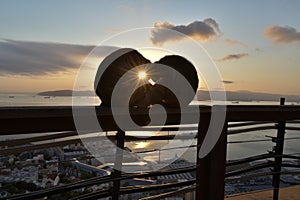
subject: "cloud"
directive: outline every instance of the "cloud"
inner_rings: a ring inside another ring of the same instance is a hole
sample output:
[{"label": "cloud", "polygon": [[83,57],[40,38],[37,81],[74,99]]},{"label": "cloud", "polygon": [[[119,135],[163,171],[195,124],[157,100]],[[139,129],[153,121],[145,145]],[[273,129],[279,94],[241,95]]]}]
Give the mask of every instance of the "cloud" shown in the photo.
[{"label": "cloud", "polygon": [[240,54],[230,54],[223,57],[219,59],[216,60],[219,61],[225,61],[234,60],[238,60],[243,58],[249,55],[246,53],[242,53]]},{"label": "cloud", "polygon": [[263,33],[265,37],[272,40],[272,43],[277,44],[287,44],[296,42],[300,42],[300,31],[299,31],[293,27],[289,26],[283,26],[285,27],[274,25],[273,26],[267,27],[264,31]]},{"label": "cloud", "polygon": [[260,52],[258,51],[263,51],[259,48],[255,48],[255,51]]},{"label": "cloud", "polygon": [[[185,39],[185,35],[191,37],[196,40],[201,41],[206,41],[214,37],[222,34],[219,28],[218,24],[215,20],[211,18],[207,18],[202,21],[195,21],[189,24],[185,25],[174,25],[168,22],[161,23],[157,21],[154,25],[154,27],[151,32],[151,36],[150,38],[151,42],[155,45],[161,45],[166,42],[170,42],[179,41]],[[170,29],[178,32],[183,34],[175,34],[172,32],[165,29]]]},{"label": "cloud", "polygon": [[225,84],[233,84],[234,82],[235,81],[226,80],[221,81]]},{"label": "cloud", "polygon": [[74,70],[79,68],[82,61],[90,52],[95,46],[91,46],[68,44],[59,43],[39,42],[24,41],[8,40],[0,40],[0,76],[11,75],[20,75],[31,76],[53,74]]},{"label": "cloud", "polygon": [[245,43],[240,41],[230,39],[226,38],[228,39],[224,39],[224,42],[230,45],[238,45],[242,46],[246,48],[250,48],[248,47],[250,46]]}]

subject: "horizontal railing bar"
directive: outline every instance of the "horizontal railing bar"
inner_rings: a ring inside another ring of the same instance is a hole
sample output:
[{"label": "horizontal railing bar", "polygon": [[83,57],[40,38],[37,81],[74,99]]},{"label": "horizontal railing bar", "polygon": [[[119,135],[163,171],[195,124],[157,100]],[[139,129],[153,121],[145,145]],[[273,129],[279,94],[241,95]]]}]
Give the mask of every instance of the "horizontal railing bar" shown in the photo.
[{"label": "horizontal railing bar", "polygon": [[[16,146],[21,145],[28,144],[31,142],[39,142],[47,140],[56,139],[61,139],[70,136],[77,135],[77,132],[68,132],[65,134],[63,133],[37,137],[27,138],[22,139],[10,140],[0,141],[0,146],[8,146],[12,148],[8,148],[0,149],[0,155],[8,155],[18,153],[25,151],[29,151],[47,148],[58,146],[64,146],[69,144],[80,143],[82,142],[80,138],[71,139],[62,141],[56,141],[49,143],[37,144],[33,144],[29,146]],[[169,135],[165,136],[152,136],[148,138],[144,138],[141,136],[126,136],[125,140],[128,142],[131,141],[157,140],[170,140],[177,139],[182,140],[189,139],[193,139],[193,137],[186,136],[178,136],[174,139],[175,135]],[[271,141],[268,139],[261,139],[259,140],[254,140],[236,141],[232,141],[226,142],[229,144],[250,143],[253,142],[260,142]],[[166,149],[154,149],[137,152],[134,153],[144,153],[157,151],[161,151],[173,149],[179,149],[176,147],[172,148]],[[109,135],[111,136],[95,136],[90,138],[90,140],[100,139],[106,137],[111,140],[116,140],[115,136]],[[287,138],[284,140],[293,140],[300,139],[300,137],[296,137],[292,138]],[[192,147],[196,147],[196,145],[192,145],[184,147],[185,148]],[[178,148],[183,148],[182,146]]]},{"label": "horizontal railing bar", "polygon": [[287,127],[284,129],[289,130],[296,130],[300,131],[300,127]]},{"label": "horizontal railing bar", "polygon": [[[120,191],[120,195],[136,193],[142,192],[146,192],[155,190],[159,190],[173,188],[186,186],[195,184],[196,182],[196,180],[194,179],[192,180],[182,182],[170,183],[169,183],[157,185],[144,186],[138,187],[129,187],[121,188]],[[104,193],[93,192],[78,198],[74,198],[74,200],[76,199],[79,200],[86,200],[104,198],[110,196],[111,196],[110,192]]]},{"label": "horizontal railing bar", "polygon": [[95,195],[97,192],[97,199],[108,198],[106,197],[112,196],[112,188],[108,189],[105,189],[100,191],[94,192],[89,192],[91,193],[81,195],[77,197],[75,197],[69,200],[94,200],[96,198]]},{"label": "horizontal railing bar", "polygon": [[132,151],[135,153],[146,153],[158,151],[166,151],[175,149],[188,148],[193,148],[198,146],[196,145],[191,145],[187,146],[181,146],[168,148],[158,149],[154,149],[139,151]]},{"label": "horizontal railing bar", "polygon": [[232,141],[228,141],[227,144],[235,144],[248,143],[252,143],[261,142],[272,141],[269,139],[259,139],[257,140],[246,140]]},{"label": "horizontal railing bar", "polygon": [[[158,185],[142,186],[138,187],[135,189],[128,188],[124,188],[124,192],[122,192],[122,187],[121,190],[121,194],[127,194],[141,192],[152,191],[150,190],[166,189],[170,188],[186,186],[195,184],[196,182],[195,178],[190,180],[181,182],[171,183],[164,184]],[[133,191],[134,190],[136,191]]]},{"label": "horizontal railing bar", "polygon": [[0,146],[14,146],[28,144],[32,142],[46,141],[49,140],[58,139],[73,136],[78,136],[78,133],[74,131],[70,131],[68,132],[58,133],[46,135],[39,136],[33,137],[23,138],[19,139],[7,140],[0,141]]},{"label": "horizontal railing bar", "polygon": [[288,155],[284,155],[282,156],[283,158],[296,159],[300,160],[300,156]]},{"label": "horizontal railing bar", "polygon": [[[65,138],[59,134],[50,135],[30,138],[12,140],[0,141],[1,146],[8,146],[11,148],[6,148],[0,149],[0,155],[7,155],[19,153],[25,151],[29,151],[48,148],[59,146],[63,146],[71,144],[80,143],[82,142],[80,138],[70,139],[62,141],[56,141],[49,143],[38,144],[34,144],[27,146],[15,146],[15,144],[21,145],[28,144],[28,142],[35,142],[42,141],[46,140],[55,139],[60,139]],[[193,139],[193,137],[187,136],[178,136],[174,139],[175,135],[169,135],[165,136],[152,136],[148,138],[144,138],[141,136],[126,136],[125,140],[128,142],[131,141],[157,140],[170,140],[177,139],[182,140],[189,139]],[[256,140],[236,141],[232,141],[226,142],[229,144],[250,143],[253,142],[260,142],[271,141],[268,139],[262,139],[260,140]],[[91,140],[98,140],[102,138],[106,137],[111,140],[116,140],[115,136],[109,135],[111,136],[96,136],[88,138]],[[158,151],[171,150],[169,149],[152,149],[134,153],[144,153]],[[286,138],[286,140],[293,140],[300,139],[300,137],[296,137],[292,138]],[[183,148],[196,147],[196,144],[191,146],[187,146]],[[72,136],[74,132],[69,132],[70,136]],[[178,149],[177,147],[170,149]],[[184,147],[179,147],[182,148]]]},{"label": "horizontal railing bar", "polygon": [[300,171],[283,171],[279,172],[261,172],[249,174],[240,175],[236,177],[228,177],[227,176],[226,181],[233,181],[243,179],[248,179],[256,177],[267,176],[277,174],[285,175],[294,174],[300,174]]},{"label": "horizontal railing bar", "polygon": [[272,163],[261,163],[263,164],[259,164],[245,168],[237,170],[231,172],[227,172],[225,175],[225,177],[235,176],[241,174],[248,172],[253,171],[260,169],[261,169],[265,168],[270,167],[275,165]]},{"label": "horizontal railing bar", "polygon": [[226,162],[226,166],[239,165],[239,164],[248,163],[254,161],[265,159],[279,157],[295,159],[300,159],[300,156],[294,156],[294,154],[290,154],[276,155],[275,154],[270,152],[270,153],[258,155],[257,156],[253,156],[245,158],[234,160],[230,160]]},{"label": "horizontal railing bar", "polygon": [[[54,147],[65,146],[71,144],[81,143],[82,142],[80,138],[78,138],[76,139],[64,140],[41,144],[37,144],[25,146],[11,147],[10,148],[0,149],[0,155],[8,155],[20,153],[26,151],[31,151],[36,150],[49,148]],[[96,140],[96,137],[95,138]]]},{"label": "horizontal railing bar", "polygon": [[228,135],[230,135],[242,133],[253,132],[253,131],[264,130],[276,129],[276,126],[260,126],[258,127],[246,128],[244,129],[230,130],[227,131]]},{"label": "horizontal railing bar", "polygon": [[[242,169],[233,171],[231,172],[226,173],[225,177],[233,176],[244,173],[251,171],[255,171],[255,170],[264,168],[269,167],[274,165],[275,164],[271,161],[267,162],[269,163],[264,163],[256,165]],[[286,163],[282,163],[281,167],[289,167],[300,168],[300,165]]]},{"label": "horizontal railing bar", "polygon": [[299,140],[300,138],[300,137],[287,137],[289,138],[285,138],[285,140]]},{"label": "horizontal railing bar", "polygon": [[[68,131],[73,131],[76,129],[72,113],[72,107],[22,107],[18,108],[4,107],[0,107],[0,122],[1,126],[0,133],[1,135],[43,132]],[[300,106],[245,106],[241,105],[237,106],[232,106],[230,105],[226,107],[226,117],[228,122],[251,121],[268,121],[291,120],[295,120],[300,119]],[[78,107],[76,108],[82,111],[96,110],[95,111],[98,117],[104,126],[102,131],[113,131],[118,130],[119,127],[115,124],[110,108],[104,107],[87,107]],[[181,110],[183,111],[187,116],[191,116],[191,119],[195,119],[195,110],[200,109],[200,122],[206,123],[210,119],[211,109],[215,112],[224,112],[224,106],[216,106],[211,107],[209,106],[189,106]],[[168,125],[173,125],[180,124],[180,109],[174,108],[167,108],[168,114]],[[139,118],[148,118],[148,110],[142,109],[131,109],[131,116]],[[125,120],[129,117],[121,110],[117,115],[121,121],[123,117]],[[88,112],[85,116],[80,116],[87,120],[88,120],[94,116]],[[165,113],[153,113],[153,117],[161,117],[165,115]],[[198,124],[198,121],[193,121],[191,120],[184,122],[188,124]],[[126,131],[133,130],[132,127],[124,127]],[[135,131],[145,130],[145,128],[141,127]],[[85,130],[88,131],[99,131],[97,130]]]},{"label": "horizontal railing bar", "polygon": [[[238,164],[248,163],[254,161],[271,158],[280,157],[292,159],[299,159],[300,161],[300,156],[294,156],[294,154],[293,154],[275,155],[275,154],[270,153],[268,154],[262,154],[257,156],[253,156],[245,158],[233,160],[228,160],[226,163],[226,167],[234,165],[240,165]],[[149,150],[144,151],[140,151],[136,152],[136,151],[133,153],[144,153],[158,151],[158,150]],[[73,159],[66,159],[68,160],[61,161],[61,163],[66,162],[73,161]],[[193,146],[188,146],[182,148],[192,147],[196,147],[198,145],[191,145]],[[79,158],[77,158],[77,160],[82,160]],[[176,149],[181,147],[175,147]],[[265,155],[270,155],[268,156],[263,156]],[[93,157],[96,158],[98,157]],[[171,147],[170,149],[172,149]]]},{"label": "horizontal railing bar", "polygon": [[294,120],[290,121],[287,121],[288,124],[299,124],[300,122],[300,120]]},{"label": "horizontal railing bar", "polygon": [[[251,143],[262,142],[271,141],[271,139],[259,139],[255,140],[243,140],[233,141],[229,141],[226,143],[230,144],[234,144],[247,143]],[[300,137],[292,137],[288,138],[285,138],[285,140],[299,140],[300,138]]]},{"label": "horizontal railing bar", "polygon": [[235,160],[231,160],[226,162],[226,166],[238,165],[241,164],[250,162],[260,160],[274,157],[274,154],[270,153],[266,153],[268,154],[263,154],[255,156],[253,156],[245,158]]},{"label": "horizontal railing bar", "polygon": [[190,192],[191,192],[195,191],[196,187],[197,186],[194,185],[186,187],[180,189],[164,193],[148,197],[141,198],[138,200],[159,200],[163,198],[170,197],[175,196],[173,195],[184,194]]},{"label": "horizontal railing bar", "polygon": [[[197,127],[184,127],[175,126],[171,127],[140,127],[142,128],[138,130],[142,132],[145,131],[149,132],[172,131],[176,131],[176,132],[180,130],[181,131],[197,131]],[[5,134],[6,133],[1,133],[1,128],[0,131],[0,136],[5,136],[18,135],[35,134],[40,134],[38,135],[58,132],[75,132],[75,130],[73,131],[67,131],[63,130],[59,131],[50,131],[44,132],[44,131],[36,133],[37,132],[24,132],[18,133],[8,132]],[[98,130],[90,130],[89,133],[102,132],[106,132],[108,131]],[[129,129],[125,131],[136,131],[136,129]],[[114,130],[109,130],[112,131]],[[36,136],[38,137],[40,136]]]},{"label": "horizontal railing bar", "polygon": [[[13,146],[14,143],[15,145],[15,141],[20,144],[29,144],[25,141],[30,141],[32,140],[27,139],[23,142],[22,143],[22,139],[14,140],[1,141],[0,143],[3,142],[0,146],[10,146],[10,148],[6,148],[0,149],[0,155],[9,155],[19,153],[26,151],[30,151],[48,148],[59,146],[63,146],[71,144],[82,143],[81,139],[79,138],[74,138],[76,139],[71,139],[60,141],[54,141],[49,143],[37,144],[32,144],[28,146]],[[175,139],[175,135],[167,135],[163,136],[153,136],[146,138],[141,137],[143,136],[126,136],[125,140],[127,141],[125,142],[134,141],[157,140],[177,140],[193,139],[193,137],[187,136],[177,136]],[[86,137],[85,139],[86,141],[90,140],[93,141],[97,140],[101,140],[101,138],[108,137],[104,139],[116,140],[115,136],[109,135],[111,136],[100,136]],[[262,140],[258,140],[236,141],[229,141],[228,144],[236,144],[243,143],[258,142],[271,141],[267,139],[260,139]],[[136,152],[134,153],[144,153],[157,151],[161,151],[173,149],[179,149],[176,147],[168,149],[154,149]],[[300,137],[297,137],[293,138],[286,138],[286,140],[291,140],[300,139]],[[178,147],[181,148],[185,148],[196,147],[196,145],[190,145],[192,146]],[[40,140],[35,140],[35,138],[31,138],[33,139],[32,141],[38,141]],[[62,137],[60,137],[55,138],[58,139]],[[54,134],[57,135],[59,134]]]},{"label": "horizontal railing bar", "polygon": [[[41,149],[49,148],[59,146],[65,146],[71,144],[82,143],[82,141],[78,136],[77,138],[65,140],[48,142],[49,143],[37,144],[33,144],[26,146],[19,146],[0,149],[0,155],[7,155],[19,153],[26,151],[31,151]],[[193,139],[197,136],[185,135],[165,135],[161,136],[150,136],[146,138],[147,137],[141,136],[126,136],[125,138],[126,142],[132,141],[159,140],[188,140]],[[108,139],[113,141],[116,140],[116,136],[112,136],[110,135],[108,136],[94,136],[86,137],[85,136],[84,141],[97,141],[106,140]]]},{"label": "horizontal railing bar", "polygon": [[287,167],[300,168],[300,165],[287,163],[282,163],[282,167]]},{"label": "horizontal railing bar", "polygon": [[[58,146],[64,146],[70,144],[80,143],[82,142],[80,138],[72,139],[61,141],[56,141],[49,143],[38,144],[34,144],[29,146],[15,146],[15,144],[20,145],[28,144],[30,142],[35,142],[48,140],[53,139],[60,139],[64,137],[59,134],[53,134],[55,135],[50,135],[38,137],[20,139],[12,140],[0,141],[0,146],[8,146],[12,148],[8,148],[0,149],[0,155],[8,155],[18,153],[25,151],[29,151],[47,148]],[[133,141],[156,140],[173,140],[176,135],[169,135],[167,136],[152,136],[148,138],[144,138],[140,136],[126,136],[125,141]],[[226,142],[229,144],[250,143],[253,142],[260,142],[271,141],[268,139],[262,139],[260,140],[256,140],[236,141],[232,141]],[[134,152],[137,153],[144,153],[157,151],[161,151],[173,149],[183,148],[184,147],[173,147],[175,148],[163,149],[154,149],[142,151]],[[186,139],[194,139],[191,137],[178,136],[175,139],[183,140]],[[90,138],[90,140],[98,139],[98,140],[105,136],[95,136]],[[107,136],[110,140],[116,140],[116,136]],[[286,138],[286,140],[293,140],[300,139],[300,137],[293,138]],[[193,147],[196,147],[196,145],[189,146],[185,146],[184,148]],[[69,132],[70,136],[72,136],[74,132]]]},{"label": "horizontal railing bar", "polygon": [[275,123],[272,121],[252,121],[250,122],[244,122],[234,123],[230,123],[228,124],[228,128],[233,128],[238,127],[249,126],[253,125],[266,124]]}]

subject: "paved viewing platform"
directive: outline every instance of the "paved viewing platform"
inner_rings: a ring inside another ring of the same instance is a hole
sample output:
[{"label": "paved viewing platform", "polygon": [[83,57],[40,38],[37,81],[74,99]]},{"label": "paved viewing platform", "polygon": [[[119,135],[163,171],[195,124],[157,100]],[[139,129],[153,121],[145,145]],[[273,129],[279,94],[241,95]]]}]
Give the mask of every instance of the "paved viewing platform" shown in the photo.
[{"label": "paved viewing platform", "polygon": [[[273,190],[271,189],[272,190],[256,191],[247,193],[231,197],[225,199],[228,200],[272,200],[273,198]],[[296,185],[298,186],[294,186],[283,188],[281,188],[279,194],[279,199],[282,200],[298,200],[300,196],[300,185]]]}]

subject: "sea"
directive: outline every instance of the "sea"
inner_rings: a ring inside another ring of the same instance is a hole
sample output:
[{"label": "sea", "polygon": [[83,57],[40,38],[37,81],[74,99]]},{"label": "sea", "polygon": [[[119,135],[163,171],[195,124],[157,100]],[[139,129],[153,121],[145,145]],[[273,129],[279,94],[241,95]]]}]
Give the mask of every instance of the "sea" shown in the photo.
[{"label": "sea", "polygon": [[[261,131],[256,131],[228,136],[227,157],[228,160],[232,160],[265,153],[272,150],[275,144],[270,140],[270,136],[276,136],[276,130],[259,130]],[[41,96],[34,94],[0,94],[0,107],[11,107],[34,106],[72,106],[72,98],[76,98],[77,105],[88,106],[93,101],[95,106],[100,104],[100,100],[96,97],[87,96],[73,97],[68,96],[64,97]],[[138,142],[129,142],[125,145],[134,152],[140,152],[139,155],[144,159],[148,161],[154,161],[172,158],[178,156],[176,149],[178,147],[182,147],[196,144],[196,140],[189,141],[185,140],[171,141],[148,141],[145,137],[145,140]],[[284,154],[300,154],[300,131],[292,131],[288,130],[286,133],[286,138],[284,146]],[[227,102],[228,105],[279,105],[279,101],[249,101],[245,102],[241,101],[237,102]],[[183,158],[191,162],[196,162],[196,147],[190,147],[180,156]],[[19,138],[31,137],[31,134],[22,135],[0,136],[0,140],[5,140]],[[193,104],[206,105],[211,105],[211,102],[200,101],[198,102],[192,102]],[[172,150],[165,151],[163,150],[166,146],[170,147],[169,143],[171,143]],[[286,105],[298,105],[298,102],[286,102]],[[140,135],[140,133],[132,132],[125,132],[129,135]],[[190,134],[196,134],[196,131],[191,131]],[[156,149],[163,149],[160,151],[153,151]],[[254,140],[263,140],[255,143]],[[294,127],[298,124],[290,124]],[[187,134],[186,132],[179,134]]]}]

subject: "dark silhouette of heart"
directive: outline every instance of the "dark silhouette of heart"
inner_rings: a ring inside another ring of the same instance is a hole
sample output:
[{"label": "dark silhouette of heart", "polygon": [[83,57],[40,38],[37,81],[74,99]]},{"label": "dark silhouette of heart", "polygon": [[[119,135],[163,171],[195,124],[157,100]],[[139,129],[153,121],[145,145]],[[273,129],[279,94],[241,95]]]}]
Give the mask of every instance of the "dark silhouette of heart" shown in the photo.
[{"label": "dark silhouette of heart", "polygon": [[[156,63],[168,66],[174,69],[182,75],[184,76],[191,86],[194,92],[194,94],[185,94],[186,87],[179,88],[180,92],[180,94],[184,95],[184,98],[181,98],[182,102],[180,103],[183,105],[188,105],[193,99],[197,90],[199,82],[196,69],[195,68],[192,63],[191,63],[186,59],[180,56],[176,55],[169,55],[171,56],[166,56],[159,60],[160,61],[154,62]],[[161,104],[163,104],[169,107],[179,107],[177,98],[172,98],[166,90],[166,89],[157,88],[156,91],[162,95],[156,97],[161,99]],[[164,72],[161,68],[159,72],[160,73],[154,73],[153,78],[153,80],[158,80],[162,78],[163,78],[171,83],[172,83],[176,82],[178,78],[178,74],[174,73],[170,74],[169,72]],[[155,91],[152,93],[156,93]]]},{"label": "dark silhouette of heart", "polygon": [[[102,101],[101,106],[111,106],[111,100],[113,91],[119,79],[128,71],[140,65],[151,63],[150,61],[145,58],[137,51],[133,49],[127,48],[123,48],[115,51],[106,57],[101,63],[99,67],[97,72],[96,77],[94,84],[94,88],[96,93]],[[120,97],[119,105],[124,106],[128,106],[126,100]]]},{"label": "dark silhouette of heart", "polygon": [[[180,108],[180,105],[174,93],[169,89],[164,86],[157,84],[154,85],[148,84],[142,86],[135,90],[135,91],[131,97],[129,103],[129,105],[139,105],[143,110],[143,111],[147,113],[147,116],[140,117],[136,117],[132,115],[131,116],[135,123],[141,126],[145,126],[149,124],[151,120],[149,116],[149,110],[151,105],[159,104],[163,106],[167,112],[166,111],[167,115],[166,124],[170,124],[170,115],[168,111],[169,108],[171,108],[167,103],[171,101],[165,101],[165,99],[172,99],[172,107]],[[129,107],[130,114],[134,111],[135,107]],[[180,120],[180,116],[178,116],[175,120],[179,122]],[[174,121],[174,116],[173,119]]]},{"label": "dark silhouette of heart", "polygon": [[[181,106],[187,106],[193,99],[197,90],[199,81],[195,67],[186,59],[177,55],[166,56],[154,63],[152,63],[137,51],[129,48],[122,48],[108,55],[101,63],[97,72],[94,85],[95,91],[101,100],[101,106],[111,106],[111,102],[113,91],[117,83],[124,74],[138,66],[142,65],[146,65],[149,71],[151,72],[147,80],[151,80],[156,84],[151,84],[147,81],[140,87],[136,89],[130,97],[130,99],[125,99],[123,94],[117,94],[118,99],[116,103],[119,106],[129,106],[129,112],[137,108],[144,109],[148,114],[151,105],[158,104],[164,106],[166,110],[169,108],[178,108]],[[175,95],[170,89],[160,84],[159,80],[163,80],[165,84],[167,82],[172,85],[178,78],[178,73],[170,73],[170,69],[166,71],[158,65],[164,65],[170,67],[180,73],[188,82],[191,86],[195,94],[186,94],[184,90],[186,90],[185,87],[179,88],[179,94]],[[133,121],[140,125],[146,125],[150,123],[150,117],[136,117],[132,116]],[[127,92],[126,88],[126,84],[134,84],[139,80],[137,76],[131,80],[127,80],[123,85],[122,92]],[[179,103],[178,98],[182,101]],[[183,95],[180,97],[177,95]],[[168,116],[167,118],[167,124],[168,122]]]}]

